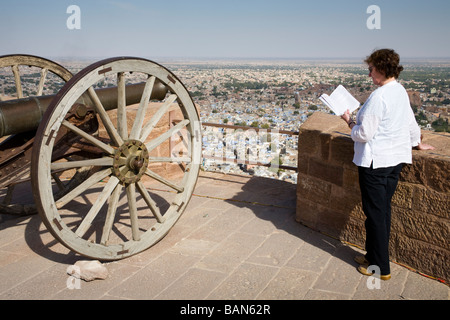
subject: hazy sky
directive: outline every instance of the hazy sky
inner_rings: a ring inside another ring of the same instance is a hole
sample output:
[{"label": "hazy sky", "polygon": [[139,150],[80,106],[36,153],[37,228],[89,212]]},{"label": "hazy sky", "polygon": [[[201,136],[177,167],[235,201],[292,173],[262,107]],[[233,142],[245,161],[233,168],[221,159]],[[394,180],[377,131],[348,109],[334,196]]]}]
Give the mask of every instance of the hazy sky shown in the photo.
[{"label": "hazy sky", "polygon": [[[385,47],[394,48],[403,57],[450,57],[450,0],[429,0],[425,1],[407,0],[343,0],[339,1],[309,0],[149,0],[124,1],[120,0],[20,0],[8,1],[0,0],[0,27],[1,33],[0,54],[25,53],[49,57],[89,57],[102,58],[124,55],[144,57],[213,58],[363,58],[375,49]],[[81,29],[70,30],[66,23],[71,15],[66,12],[69,5],[77,5],[81,11],[80,19]],[[372,14],[366,11],[371,4],[380,7],[381,29],[369,29],[366,24]]]}]

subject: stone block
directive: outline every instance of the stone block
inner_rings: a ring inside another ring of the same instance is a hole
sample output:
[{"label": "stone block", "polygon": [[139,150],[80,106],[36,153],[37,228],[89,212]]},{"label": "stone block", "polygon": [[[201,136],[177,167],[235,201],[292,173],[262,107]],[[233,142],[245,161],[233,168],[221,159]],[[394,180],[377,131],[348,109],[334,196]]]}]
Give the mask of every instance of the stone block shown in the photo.
[{"label": "stone block", "polygon": [[315,229],[317,224],[318,217],[317,213],[320,212],[317,204],[301,197],[297,196],[297,204],[296,217],[296,221],[310,228]]},{"label": "stone block", "polygon": [[314,112],[308,119],[301,127],[301,130],[306,130],[315,131],[317,130],[321,132],[333,133],[336,132],[346,134],[350,134],[350,130],[344,121],[338,116],[326,113],[320,112]]},{"label": "stone block", "polygon": [[349,216],[330,209],[325,207],[317,216],[317,220],[315,228],[318,231],[328,235],[335,238],[340,238],[342,231],[345,227],[348,222]]},{"label": "stone block", "polygon": [[407,209],[411,209],[412,207],[413,193],[413,187],[411,184],[403,183],[399,183],[397,187],[396,191],[392,199],[392,205]]},{"label": "stone block", "polygon": [[311,158],[309,162],[309,168],[308,173],[312,176],[324,181],[325,181],[341,186],[343,185],[343,166],[336,166]]},{"label": "stone block", "polygon": [[413,205],[413,209],[419,212],[426,214],[432,214],[443,218],[450,219],[450,193],[448,192],[444,193],[431,190],[416,184],[414,192]]},{"label": "stone block", "polygon": [[365,230],[364,219],[361,219],[350,217],[344,227],[340,231],[339,239],[350,243],[357,246],[364,248],[365,244],[365,234],[366,236]]},{"label": "stone block", "polygon": [[297,171],[299,173],[307,174],[308,173],[309,161],[309,156],[305,154],[300,154],[299,152],[298,156],[298,160]]},{"label": "stone block", "polygon": [[321,133],[319,134],[320,148],[320,157],[323,161],[327,161],[329,160],[330,148],[332,137],[330,134],[326,133]]},{"label": "stone block", "polygon": [[426,186],[437,191],[449,193],[450,191],[450,180],[448,178],[450,171],[450,161],[445,161],[441,159],[428,158],[425,162],[424,170],[427,182]]},{"label": "stone block", "polygon": [[318,136],[321,132],[317,130],[300,130],[299,133],[298,142],[298,146],[299,154],[316,155],[320,154],[319,153],[320,147],[320,140]]},{"label": "stone block", "polygon": [[443,248],[450,249],[450,242],[447,240],[450,233],[450,222],[445,219],[441,219],[433,215],[423,213],[419,211],[409,210],[405,210],[394,208],[392,216],[392,220],[393,230],[398,231],[407,236],[433,245],[439,246]]},{"label": "stone block", "polygon": [[391,241],[391,259],[411,267],[428,275],[446,280],[450,279],[450,270],[448,267],[448,262],[450,259],[450,251],[446,249],[415,239],[413,239],[401,234],[393,234]]},{"label": "stone block", "polygon": [[427,157],[427,152],[422,154],[416,154],[413,158],[413,164],[404,166],[401,176],[401,181],[423,185],[438,192],[450,192],[450,180],[448,177],[450,170],[450,161],[442,159],[436,159],[432,157]]},{"label": "stone block", "polygon": [[319,203],[324,206],[328,206],[331,192],[331,184],[327,182],[321,180],[314,177],[308,176],[303,174],[299,174],[298,179],[297,198],[302,198],[307,199],[311,201]]},{"label": "stone block", "polygon": [[330,162],[341,165],[346,164],[352,164],[354,153],[354,144],[350,137],[342,135],[337,135],[331,140],[330,149]]},{"label": "stone block", "polygon": [[344,166],[343,175],[343,187],[345,187],[348,192],[352,192],[360,194],[359,177],[357,167],[355,166],[348,167]]},{"label": "stone block", "polygon": [[399,179],[400,181],[407,182],[412,184],[416,184],[425,185],[426,183],[426,178],[424,174],[424,158],[420,157],[415,157],[412,164],[408,164],[404,165]]},{"label": "stone block", "polygon": [[360,193],[353,192],[349,192],[345,188],[334,185],[332,185],[330,203],[333,210],[357,219],[366,219],[362,210],[361,198]]}]

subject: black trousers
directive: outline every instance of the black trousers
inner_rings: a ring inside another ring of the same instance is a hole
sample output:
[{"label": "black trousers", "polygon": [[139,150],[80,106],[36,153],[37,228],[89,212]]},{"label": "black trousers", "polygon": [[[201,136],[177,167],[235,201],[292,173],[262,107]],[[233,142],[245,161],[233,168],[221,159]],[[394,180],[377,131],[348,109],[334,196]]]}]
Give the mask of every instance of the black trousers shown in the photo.
[{"label": "black trousers", "polygon": [[363,210],[366,216],[365,226],[366,230],[366,242],[365,246],[367,251],[366,258],[370,264],[378,266],[382,275],[390,274],[389,257],[389,243],[391,223],[391,200],[396,189],[403,164],[392,167],[372,169],[374,168],[358,167],[360,190],[361,188],[362,202]]}]

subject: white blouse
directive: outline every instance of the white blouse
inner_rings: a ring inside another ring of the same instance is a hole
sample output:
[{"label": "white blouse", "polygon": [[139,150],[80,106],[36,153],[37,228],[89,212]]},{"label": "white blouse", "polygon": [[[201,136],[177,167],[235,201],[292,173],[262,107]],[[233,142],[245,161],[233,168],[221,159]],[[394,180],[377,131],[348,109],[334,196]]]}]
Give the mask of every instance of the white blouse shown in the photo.
[{"label": "white blouse", "polygon": [[397,165],[401,163],[412,163],[412,147],[417,146],[420,142],[421,131],[415,119],[407,92],[401,84],[394,80],[380,87],[373,92],[357,114],[356,120],[356,124],[352,129],[351,137],[355,141],[354,150],[355,151],[353,161],[357,166],[370,167],[373,161],[373,168],[389,167]]}]

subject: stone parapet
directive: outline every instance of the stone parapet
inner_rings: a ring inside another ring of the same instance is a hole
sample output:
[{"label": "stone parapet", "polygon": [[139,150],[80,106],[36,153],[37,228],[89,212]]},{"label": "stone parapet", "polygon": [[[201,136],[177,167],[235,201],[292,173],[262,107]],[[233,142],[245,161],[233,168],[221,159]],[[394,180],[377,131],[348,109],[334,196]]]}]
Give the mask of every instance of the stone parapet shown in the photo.
[{"label": "stone parapet", "polygon": [[[350,129],[338,116],[316,112],[300,128],[298,148],[298,173],[296,218],[298,222],[344,241],[364,247],[365,239],[364,215],[361,203],[357,167],[352,163],[353,155],[353,142],[350,136]],[[449,240],[450,218],[449,202],[450,180],[450,134],[427,132],[423,131],[423,142],[436,146],[436,150],[424,151],[413,151],[413,164],[405,166],[401,175],[398,187],[392,201],[392,226],[390,246],[391,260],[408,266],[423,273],[448,281],[450,280],[450,244]]]}]

